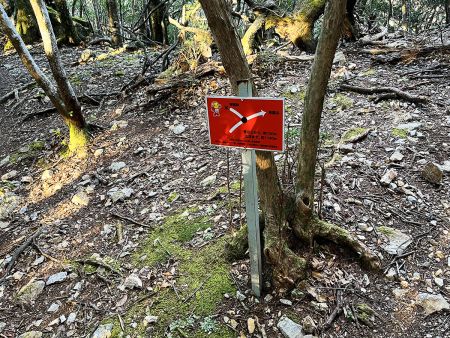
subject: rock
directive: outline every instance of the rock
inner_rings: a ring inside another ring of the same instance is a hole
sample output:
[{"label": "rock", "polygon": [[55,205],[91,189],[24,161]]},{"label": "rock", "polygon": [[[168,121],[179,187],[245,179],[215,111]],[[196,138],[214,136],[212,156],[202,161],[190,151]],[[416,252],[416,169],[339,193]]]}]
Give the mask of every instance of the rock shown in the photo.
[{"label": "rock", "polygon": [[63,271],[64,272],[59,272],[50,276],[47,280],[46,285],[48,286],[54,284],[63,282],[67,277],[67,272]]},{"label": "rock", "polygon": [[2,167],[8,164],[10,160],[10,156],[9,155],[5,157],[0,161],[0,167]]},{"label": "rock", "polygon": [[54,312],[58,311],[58,310],[60,306],[60,305],[56,303],[52,303],[48,309],[47,312],[53,313]]},{"label": "rock", "polygon": [[450,161],[444,161],[444,164],[439,167],[441,168],[443,172],[448,173],[450,173]]},{"label": "rock", "polygon": [[373,231],[373,227],[370,226],[366,223],[358,223],[358,228],[362,231],[366,232],[370,232]]},{"label": "rock", "polygon": [[308,314],[302,321],[302,323],[303,331],[308,334],[311,334],[315,332],[317,328],[317,326],[314,320]]},{"label": "rock", "polygon": [[34,303],[38,297],[43,291],[45,286],[45,282],[40,280],[36,281],[32,279],[29,283],[22,287],[19,291],[17,297],[20,302],[25,303]]},{"label": "rock", "polygon": [[110,324],[99,325],[95,331],[91,336],[91,338],[110,338],[112,333],[113,324],[112,323],[108,323]]},{"label": "rock", "polygon": [[124,188],[120,189],[116,187],[115,187],[111,189],[106,193],[111,197],[111,198],[113,202],[116,202],[120,200],[124,200],[128,198],[133,194],[134,190],[131,188]]},{"label": "rock", "polygon": [[237,321],[235,319],[231,319],[230,322],[230,324],[233,329],[236,329],[238,325]]},{"label": "rock", "polygon": [[280,299],[280,303],[284,304],[282,305],[292,306],[292,301],[291,301],[287,299]]},{"label": "rock", "polygon": [[388,241],[380,246],[390,254],[402,254],[407,247],[412,243],[412,237],[404,233],[399,230],[389,227],[382,226],[377,228],[378,232],[386,236]]},{"label": "rock", "polygon": [[247,323],[248,332],[251,334],[253,334],[255,330],[255,320],[252,318],[248,318]]},{"label": "rock", "polygon": [[201,185],[205,187],[211,185],[215,182],[217,177],[216,178],[216,174],[212,174],[214,175],[211,175],[207,177],[200,182]]},{"label": "rock", "polygon": [[159,317],[158,316],[154,316],[149,315],[145,316],[143,323],[145,327],[146,326],[149,324],[152,324],[157,322]]},{"label": "rock", "polygon": [[96,149],[94,153],[94,157],[99,157],[104,153],[104,149],[100,148],[98,149]]},{"label": "rock", "polygon": [[393,180],[397,178],[398,174],[396,170],[394,169],[389,169],[382,177],[380,180],[381,184],[385,186],[388,186]]},{"label": "rock", "polygon": [[6,326],[6,323],[4,322],[0,322],[0,333],[2,333],[2,332]]},{"label": "rock", "polygon": [[407,130],[409,132],[416,129],[420,128],[422,125],[422,123],[418,122],[411,122],[407,123],[401,124],[394,128],[398,129]]},{"label": "rock", "polygon": [[333,63],[337,63],[341,66],[345,65],[346,61],[346,57],[344,53],[340,51],[337,51],[335,55],[333,61]]},{"label": "rock", "polygon": [[409,291],[410,290],[397,288],[393,290],[394,297],[397,299],[402,299]]},{"label": "rock", "polygon": [[117,121],[113,121],[112,124],[111,131],[114,131],[120,129],[126,128],[128,125],[128,121],[124,120],[121,120]]},{"label": "rock", "polygon": [[77,61],[81,62],[79,63],[86,62],[91,58],[95,57],[95,53],[91,50],[89,49],[85,49],[81,54],[79,60]]},{"label": "rock", "polygon": [[45,258],[44,256],[40,256],[34,260],[32,264],[32,266],[36,266],[44,262]]},{"label": "rock", "polygon": [[444,283],[444,280],[442,278],[436,277],[434,280],[436,285],[439,287],[443,287]]},{"label": "rock", "polygon": [[323,302],[319,302],[313,301],[311,303],[315,309],[321,312],[326,312],[328,310],[328,306],[327,303]]},{"label": "rock", "polygon": [[31,176],[24,176],[21,178],[21,182],[24,183],[32,183],[33,181],[33,177]]},{"label": "rock", "polygon": [[391,162],[399,162],[403,160],[404,156],[404,155],[400,153],[401,152],[397,150],[389,157],[391,158],[389,158]]},{"label": "rock", "polygon": [[387,272],[385,275],[385,277],[389,280],[395,280],[397,276],[397,273],[395,268],[391,267]]},{"label": "rock", "polygon": [[43,335],[43,333],[39,331],[30,331],[26,332],[17,337],[18,338],[41,338]]},{"label": "rock", "polygon": [[0,229],[5,229],[9,227],[10,223],[11,222],[0,221]]},{"label": "rock", "polygon": [[434,295],[427,293],[419,293],[417,297],[416,298],[416,303],[424,309],[426,315],[429,315],[435,312],[437,312],[443,310],[450,310],[450,305],[445,298],[441,295]]},{"label": "rock", "polygon": [[15,170],[13,170],[1,176],[1,180],[6,181],[11,179],[15,177],[16,177],[18,172]]},{"label": "rock", "polygon": [[69,314],[67,318],[66,324],[69,325],[75,322],[77,314],[74,312],[73,312]]},{"label": "rock", "polygon": [[236,294],[236,298],[240,301],[244,301],[246,298],[246,296],[242,293],[239,291],[237,291]]},{"label": "rock", "polygon": [[268,302],[272,301],[273,297],[271,294],[267,294],[264,298],[265,303],[266,302]]},{"label": "rock", "polygon": [[41,178],[41,180],[45,181],[51,179],[53,175],[53,171],[51,170],[46,170],[42,173]]},{"label": "rock", "polygon": [[21,198],[13,193],[8,192],[4,193],[6,194],[0,195],[0,220],[4,220],[6,219],[18,208],[21,201]]},{"label": "rock", "polygon": [[427,181],[434,184],[439,184],[442,182],[443,176],[443,172],[441,168],[436,164],[430,162],[425,165],[421,172],[422,177]]},{"label": "rock", "polygon": [[84,191],[80,191],[73,196],[71,201],[72,201],[73,204],[81,206],[88,206],[89,202],[89,196]]},{"label": "rock", "polygon": [[187,127],[186,126],[182,124],[179,124],[175,126],[170,126],[169,129],[171,129],[173,133],[177,135],[181,134],[185,131]]},{"label": "rock", "polygon": [[134,274],[131,274],[127,277],[126,278],[123,284],[124,287],[127,288],[131,289],[136,288],[142,288],[143,284],[141,279],[140,279],[138,275],[133,273]]},{"label": "rock", "polygon": [[280,330],[284,337],[289,338],[301,338],[303,337],[302,326],[296,323],[284,315],[279,321],[277,325],[278,329]]},{"label": "rock", "polygon": [[124,162],[112,162],[110,166],[109,165],[109,170],[113,172],[117,172],[126,167],[126,163]]}]

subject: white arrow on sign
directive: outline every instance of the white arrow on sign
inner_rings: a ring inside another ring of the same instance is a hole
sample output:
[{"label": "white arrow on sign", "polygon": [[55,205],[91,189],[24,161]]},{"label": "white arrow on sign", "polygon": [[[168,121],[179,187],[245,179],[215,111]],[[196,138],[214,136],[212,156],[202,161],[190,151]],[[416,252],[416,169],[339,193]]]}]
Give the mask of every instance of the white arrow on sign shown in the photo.
[{"label": "white arrow on sign", "polygon": [[230,108],[230,111],[238,116],[241,120],[232,127],[229,131],[230,134],[234,132],[238,127],[250,120],[254,118],[256,118],[260,116],[264,117],[266,113],[266,112],[261,110],[260,112],[256,113],[253,114],[247,117],[242,116],[239,112],[232,108]]}]

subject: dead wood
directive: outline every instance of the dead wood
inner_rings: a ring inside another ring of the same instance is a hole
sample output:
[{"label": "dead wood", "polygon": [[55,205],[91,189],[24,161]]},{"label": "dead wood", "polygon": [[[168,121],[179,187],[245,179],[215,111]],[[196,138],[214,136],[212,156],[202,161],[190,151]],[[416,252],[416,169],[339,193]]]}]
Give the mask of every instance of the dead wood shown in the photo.
[{"label": "dead wood", "polygon": [[15,263],[19,257],[34,241],[41,233],[43,228],[42,227],[37,230],[21,245],[16,249],[12,255],[11,259],[6,269],[4,277],[0,279],[0,285],[4,282],[11,271]]},{"label": "dead wood", "polygon": [[104,42],[109,44],[112,45],[112,39],[109,37],[99,37],[101,38],[97,38],[90,41],[87,45],[88,46],[96,45],[101,43]]},{"label": "dead wood", "polygon": [[111,213],[111,217],[112,216],[119,219],[125,220],[133,224],[140,226],[149,228],[152,225],[145,224],[128,217],[117,213]]},{"label": "dead wood", "polygon": [[336,295],[336,306],[335,308],[321,328],[321,332],[325,331],[330,328],[332,324],[337,317],[342,311],[342,302],[343,304],[342,297],[342,290],[337,290]]},{"label": "dead wood", "polygon": [[402,91],[397,88],[393,87],[362,87],[345,84],[340,85],[340,89],[368,95],[373,94],[383,94],[378,96],[375,100],[376,103],[382,100],[393,99],[399,99],[418,104],[423,104],[428,102],[427,98],[423,96],[416,96],[406,92]]},{"label": "dead wood", "polygon": [[377,54],[382,54],[393,53],[392,55],[386,56],[379,56],[374,58],[374,61],[378,63],[383,63],[396,64],[400,62],[409,62],[419,57],[423,57],[436,52],[446,54],[450,54],[450,44],[446,44],[444,45],[423,47],[421,48],[415,48],[399,50],[391,49],[383,51],[384,50],[370,50],[370,54],[376,55]]},{"label": "dead wood", "polygon": [[36,83],[35,81],[31,81],[13,90],[1,97],[0,98],[0,104],[5,102],[12,98],[16,97],[16,93],[17,93],[20,91],[26,90],[27,89],[34,85]]},{"label": "dead wood", "polygon": [[123,276],[122,273],[110,265],[104,262],[99,261],[94,259],[76,259],[75,262],[86,265],[87,264],[88,265],[99,266],[104,268],[120,276]]},{"label": "dead wood", "polygon": [[364,45],[373,44],[384,44],[384,42],[378,41],[386,35],[388,31],[387,27],[384,28],[380,31],[382,32],[372,35],[368,35],[363,37],[359,40],[360,44]]}]

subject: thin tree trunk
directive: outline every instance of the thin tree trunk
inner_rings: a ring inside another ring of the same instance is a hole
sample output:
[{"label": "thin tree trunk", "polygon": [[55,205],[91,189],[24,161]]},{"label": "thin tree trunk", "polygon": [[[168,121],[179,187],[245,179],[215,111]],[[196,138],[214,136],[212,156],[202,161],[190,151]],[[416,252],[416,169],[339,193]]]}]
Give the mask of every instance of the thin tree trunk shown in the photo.
[{"label": "thin tree trunk", "polygon": [[112,39],[112,42],[114,46],[121,46],[122,44],[121,28],[119,18],[117,4],[116,0],[107,0],[108,19],[108,23],[109,31],[111,35]]},{"label": "thin tree trunk", "polygon": [[449,25],[450,23],[450,0],[446,0],[445,3],[445,8],[446,20],[446,24]]},{"label": "thin tree trunk", "polygon": [[33,78],[44,91],[60,114],[64,115],[66,111],[66,108],[61,98],[56,89],[40,68],[36,63],[26,47],[26,46],[20,35],[16,30],[12,22],[9,18],[3,7],[0,4],[0,26],[2,30],[7,36],[10,41],[17,52],[22,62]]},{"label": "thin tree trunk", "polygon": [[67,110],[63,117],[69,128],[70,135],[69,150],[74,151],[81,147],[85,146],[88,140],[86,129],[87,125],[81,112],[81,108],[74,91],[67,78],[66,72],[63,67],[58,48],[56,38],[53,31],[46,6],[43,0],[30,0],[32,6],[41,32],[45,53],[47,57],[51,71],[55,80],[61,97]]},{"label": "thin tree trunk", "polygon": [[408,0],[402,0],[401,13],[402,11],[402,27],[403,31],[407,32],[409,29],[409,19],[410,5]]},{"label": "thin tree trunk", "polygon": [[61,38],[66,42],[70,44],[79,44],[81,40],[73,23],[71,15],[70,15],[66,0],[55,0],[55,9],[59,12],[61,20],[60,19],[61,29]]},{"label": "thin tree trunk", "polygon": [[321,117],[324,99],[331,71],[333,60],[339,39],[340,35],[340,28],[343,21],[345,10],[345,0],[335,0],[328,3],[329,8],[326,12],[323,23],[322,29],[311,72],[309,83],[305,97],[304,112],[302,118],[301,138],[298,162],[296,196],[297,202],[303,204],[312,210],[314,201],[314,182],[318,148]]}]

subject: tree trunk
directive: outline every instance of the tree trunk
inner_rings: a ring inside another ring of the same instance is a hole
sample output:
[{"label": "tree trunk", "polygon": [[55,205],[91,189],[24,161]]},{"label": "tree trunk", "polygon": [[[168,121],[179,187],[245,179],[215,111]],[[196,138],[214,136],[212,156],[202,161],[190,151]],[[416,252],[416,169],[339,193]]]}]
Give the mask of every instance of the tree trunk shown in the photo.
[{"label": "tree trunk", "polygon": [[120,24],[118,11],[117,4],[116,0],[107,0],[108,22],[109,31],[111,35],[112,39],[112,42],[114,46],[121,46],[123,42],[122,39],[121,25]]},{"label": "tree trunk", "polygon": [[[313,189],[320,120],[325,92],[338,39],[340,35],[345,7],[345,0],[332,0],[329,4],[326,14],[305,102],[305,111],[303,121],[302,143],[301,147],[306,153],[301,153],[297,188],[298,192],[296,198],[284,194],[281,187],[274,158],[272,152],[257,151],[257,167],[258,189],[264,220],[264,255],[273,269],[272,278],[278,288],[292,287],[299,278],[305,278],[307,261],[292,251],[291,246],[298,247],[298,239],[309,243],[316,237],[323,237],[352,248],[372,267],[379,267],[378,258],[369,251],[363,244],[356,240],[346,231],[336,226],[318,220],[313,214]],[[231,22],[230,9],[225,0],[200,0],[220,53],[223,65],[229,77],[233,92],[237,94],[238,80],[251,80],[251,74],[238,36]]]},{"label": "tree trunk", "polygon": [[446,24],[449,25],[450,23],[450,0],[446,0],[445,3],[445,8],[446,20]]},{"label": "tree trunk", "polygon": [[78,45],[81,41],[73,22],[67,4],[67,0],[54,0],[55,8],[58,13],[59,13],[60,17],[60,28],[61,34],[57,37],[63,41],[61,42],[67,43],[73,45]]},{"label": "tree trunk", "polygon": [[410,7],[409,0],[402,0],[401,13],[402,11],[402,24],[401,26],[403,31],[407,32],[409,29],[409,19]]},{"label": "tree trunk", "polygon": [[[10,9],[15,13],[15,28],[22,38],[25,44],[30,44],[35,42],[39,40],[39,31],[37,27],[37,23],[30,4],[28,0],[16,0],[14,8]],[[5,50],[12,48],[11,42],[8,42],[5,46]]]},{"label": "tree trunk", "polygon": [[254,53],[259,45],[258,38],[258,34],[263,30],[266,20],[266,14],[259,14],[255,20],[249,27],[246,31],[242,39],[242,43],[245,55],[250,55]]},{"label": "tree trunk", "polygon": [[167,28],[168,24],[168,16],[167,9],[165,4],[161,3],[161,0],[150,0],[150,5],[149,10],[154,12],[150,16],[149,20],[149,24],[151,33],[151,40],[165,44],[169,43],[168,42]]},{"label": "tree trunk", "polygon": [[67,78],[66,72],[63,67],[59,52],[55,35],[52,28],[46,6],[43,0],[30,0],[32,6],[34,11],[43,40],[44,50],[49,63],[50,68],[57,85],[59,93],[65,106],[65,113],[63,113],[63,117],[69,128],[70,135],[69,148],[70,152],[75,152],[80,148],[84,147],[88,140],[87,129],[87,125],[81,112],[81,108],[74,91]]}]

